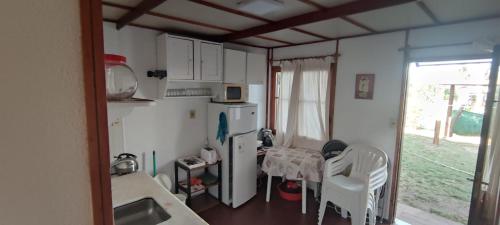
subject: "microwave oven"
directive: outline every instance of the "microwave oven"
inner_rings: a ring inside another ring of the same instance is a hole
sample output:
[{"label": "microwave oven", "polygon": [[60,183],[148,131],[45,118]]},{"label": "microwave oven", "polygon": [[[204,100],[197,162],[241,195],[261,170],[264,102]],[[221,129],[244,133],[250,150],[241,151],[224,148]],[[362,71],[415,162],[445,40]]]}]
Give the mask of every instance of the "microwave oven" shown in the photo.
[{"label": "microwave oven", "polygon": [[224,84],[219,84],[215,90],[213,101],[215,102],[228,103],[233,103],[246,102],[248,98],[248,92],[247,85],[243,84],[222,83]]}]

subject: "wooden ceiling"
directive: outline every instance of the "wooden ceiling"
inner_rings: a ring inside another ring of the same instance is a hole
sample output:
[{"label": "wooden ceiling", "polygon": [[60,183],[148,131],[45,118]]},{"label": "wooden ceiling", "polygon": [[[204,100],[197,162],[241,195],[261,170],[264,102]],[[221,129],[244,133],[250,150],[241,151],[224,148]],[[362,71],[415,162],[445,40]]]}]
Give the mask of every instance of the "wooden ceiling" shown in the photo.
[{"label": "wooden ceiling", "polygon": [[153,29],[223,42],[232,42],[257,47],[268,48],[283,47],[324,41],[425,27],[496,18],[500,18],[500,2],[496,0],[345,0],[281,0],[284,4],[284,9],[262,16],[252,14],[238,10],[237,3],[242,0],[103,0],[103,16],[105,21],[115,22],[118,30],[128,25]]}]

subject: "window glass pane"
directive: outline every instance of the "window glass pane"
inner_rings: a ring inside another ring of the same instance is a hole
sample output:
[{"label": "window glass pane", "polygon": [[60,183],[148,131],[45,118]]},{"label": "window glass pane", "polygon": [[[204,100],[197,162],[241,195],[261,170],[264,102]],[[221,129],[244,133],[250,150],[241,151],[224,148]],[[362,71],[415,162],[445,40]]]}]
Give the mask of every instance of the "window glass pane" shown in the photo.
[{"label": "window glass pane", "polygon": [[328,80],[328,71],[320,70],[303,71],[301,90],[299,109],[299,124],[298,135],[318,140],[322,140],[326,118],[325,118],[327,86]]}]

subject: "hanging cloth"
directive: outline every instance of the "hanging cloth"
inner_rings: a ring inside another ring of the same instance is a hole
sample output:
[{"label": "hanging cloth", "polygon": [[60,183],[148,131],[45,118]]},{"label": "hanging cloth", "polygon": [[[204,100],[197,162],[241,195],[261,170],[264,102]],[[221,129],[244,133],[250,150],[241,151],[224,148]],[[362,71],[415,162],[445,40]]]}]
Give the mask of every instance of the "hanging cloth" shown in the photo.
[{"label": "hanging cloth", "polygon": [[219,122],[217,134],[216,140],[218,140],[222,143],[220,144],[223,145],[226,139],[226,137],[228,133],[228,127],[226,114],[223,112],[222,111],[219,115]]}]

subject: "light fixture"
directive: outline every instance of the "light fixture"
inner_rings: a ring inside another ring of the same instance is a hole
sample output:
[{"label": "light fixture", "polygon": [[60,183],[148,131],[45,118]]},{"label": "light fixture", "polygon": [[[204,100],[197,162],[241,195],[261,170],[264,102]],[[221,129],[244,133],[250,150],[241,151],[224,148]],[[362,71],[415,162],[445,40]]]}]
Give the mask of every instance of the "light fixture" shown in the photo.
[{"label": "light fixture", "polygon": [[243,11],[253,14],[259,15],[263,15],[272,12],[274,12],[283,8],[284,8],[284,4],[282,1],[276,0],[245,0],[238,2],[238,8]]}]

